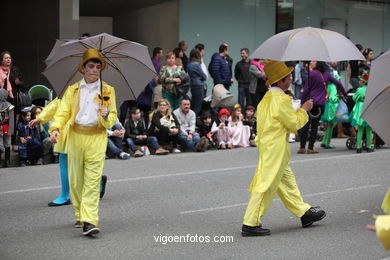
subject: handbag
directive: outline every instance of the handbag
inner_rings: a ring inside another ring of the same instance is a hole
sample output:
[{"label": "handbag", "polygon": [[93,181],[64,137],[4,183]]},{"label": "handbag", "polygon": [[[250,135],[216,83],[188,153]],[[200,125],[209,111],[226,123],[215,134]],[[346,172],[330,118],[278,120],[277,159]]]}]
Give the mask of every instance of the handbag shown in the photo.
[{"label": "handbag", "polygon": [[32,105],[29,95],[21,91],[18,91],[17,94],[17,105],[22,108],[24,107],[28,107]]},{"label": "handbag", "polygon": [[336,110],[336,118],[337,122],[347,122],[348,120],[348,108],[346,104],[342,98],[339,102],[338,106]]},{"label": "handbag", "polygon": [[175,86],[175,93],[176,97],[181,97],[185,96],[188,92],[190,87],[190,81],[189,77],[187,73],[183,73],[185,74],[181,74],[179,77],[181,81],[181,84]]}]

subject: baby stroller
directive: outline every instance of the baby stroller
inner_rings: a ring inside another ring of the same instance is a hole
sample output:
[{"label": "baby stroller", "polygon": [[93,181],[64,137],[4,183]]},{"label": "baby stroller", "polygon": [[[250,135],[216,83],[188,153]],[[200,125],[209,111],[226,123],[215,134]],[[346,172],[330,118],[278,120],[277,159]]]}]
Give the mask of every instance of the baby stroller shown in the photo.
[{"label": "baby stroller", "polygon": [[[372,145],[372,149],[378,148],[383,145],[384,145],[384,143],[376,133],[374,131],[373,136]],[[353,150],[356,149],[356,145],[357,139],[356,137],[349,137],[346,141],[346,146],[349,150]],[[362,142],[362,149],[365,150],[367,149],[366,138],[364,135]]]},{"label": "baby stroller", "polygon": [[[356,149],[356,145],[357,139],[356,137],[349,137],[346,141],[346,147],[350,150],[354,150]],[[366,139],[364,136],[362,143],[362,149],[365,150],[366,150],[367,146],[366,148]]]}]

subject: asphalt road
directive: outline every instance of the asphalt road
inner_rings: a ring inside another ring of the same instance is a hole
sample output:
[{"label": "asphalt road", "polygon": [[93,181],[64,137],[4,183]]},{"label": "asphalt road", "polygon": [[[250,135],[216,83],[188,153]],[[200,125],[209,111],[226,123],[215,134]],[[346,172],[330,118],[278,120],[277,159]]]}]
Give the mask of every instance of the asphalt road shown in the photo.
[{"label": "asphalt road", "polygon": [[[105,173],[109,179],[106,194],[100,205],[100,223],[102,232],[95,238],[82,237],[81,230],[71,227],[74,222],[72,206],[49,208],[46,204],[60,193],[58,165],[34,166],[19,168],[0,169],[0,259],[241,259],[384,259],[390,257],[390,253],[385,252],[373,232],[365,231],[365,225],[372,222],[372,214],[381,214],[380,206],[386,191],[390,184],[390,149],[381,149],[371,153],[357,154],[345,148],[345,139],[335,139],[337,150],[323,150],[317,155],[297,155],[298,144],[292,144],[292,166],[305,201],[315,206],[320,205],[327,213],[327,218],[310,228],[302,229],[299,220],[291,215],[276,196],[267,214],[262,220],[264,226],[271,229],[272,235],[268,237],[241,237],[240,232],[243,216],[249,196],[248,189],[258,158],[257,148],[236,149],[224,151],[209,151],[205,153],[184,153],[158,157],[152,156],[124,161],[110,159],[105,162]],[[214,239],[229,241],[223,244]]]}]

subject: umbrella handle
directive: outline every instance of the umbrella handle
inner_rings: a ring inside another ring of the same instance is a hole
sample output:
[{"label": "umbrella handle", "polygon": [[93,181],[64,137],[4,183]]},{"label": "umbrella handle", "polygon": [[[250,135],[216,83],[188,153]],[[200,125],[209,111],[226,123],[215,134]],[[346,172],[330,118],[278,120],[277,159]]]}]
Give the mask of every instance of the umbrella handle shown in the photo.
[{"label": "umbrella handle", "polygon": [[321,116],[322,110],[320,106],[318,109],[318,114],[315,115],[314,116],[310,110],[308,113],[311,118],[319,118]]}]

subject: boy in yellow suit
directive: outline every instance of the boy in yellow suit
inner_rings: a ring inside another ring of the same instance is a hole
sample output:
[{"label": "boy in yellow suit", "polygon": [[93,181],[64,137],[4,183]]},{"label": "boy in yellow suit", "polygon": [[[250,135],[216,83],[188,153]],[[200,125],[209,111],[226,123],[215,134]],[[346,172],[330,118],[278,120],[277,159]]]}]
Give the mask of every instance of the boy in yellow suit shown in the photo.
[{"label": "boy in yellow suit", "polygon": [[325,217],[325,212],[304,202],[297,185],[295,177],[290,167],[290,150],[288,139],[290,133],[295,133],[308,122],[308,117],[307,113],[313,106],[312,100],[305,102],[300,109],[294,111],[290,98],[285,92],[288,88],[292,80],[291,73],[293,69],[286,66],[284,62],[275,61],[271,61],[266,64],[264,69],[267,77],[267,86],[271,86],[257,108],[257,136],[255,141],[259,151],[259,162],[250,187],[251,195],[243,221],[242,232],[242,236],[259,236],[270,235],[270,230],[262,227],[260,218],[265,215],[276,193],[277,193],[289,211],[297,217],[301,218],[302,226],[307,227],[320,220]]},{"label": "boy in yellow suit", "polygon": [[98,222],[98,214],[100,187],[100,182],[103,170],[107,145],[107,138],[106,129],[112,127],[116,121],[117,117],[115,94],[114,88],[99,80],[100,73],[106,66],[106,62],[101,56],[100,52],[94,49],[87,49],[84,53],[78,69],[84,76],[82,80],[68,87],[62,99],[59,109],[54,117],[54,121],[49,130],[51,134],[51,140],[55,143],[62,133],[61,131],[68,121],[70,126],[67,132],[67,142],[69,183],[72,203],[75,213],[76,220],[75,227],[83,225],[83,235],[90,236],[99,233]]}]

